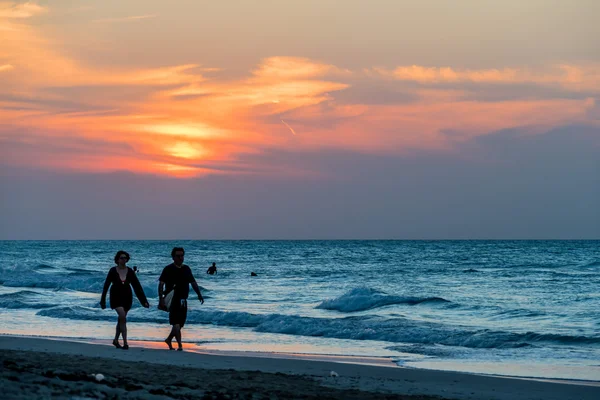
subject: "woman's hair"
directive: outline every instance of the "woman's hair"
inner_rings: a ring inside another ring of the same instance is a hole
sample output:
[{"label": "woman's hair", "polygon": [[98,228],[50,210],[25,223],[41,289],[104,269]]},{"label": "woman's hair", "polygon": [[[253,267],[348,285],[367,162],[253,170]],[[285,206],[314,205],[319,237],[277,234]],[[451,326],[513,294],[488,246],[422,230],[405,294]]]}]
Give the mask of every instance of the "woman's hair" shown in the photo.
[{"label": "woman's hair", "polygon": [[171,254],[172,258],[174,257],[176,252],[180,251],[184,253],[185,255],[185,251],[184,248],[180,247],[174,247],[172,250]]},{"label": "woman's hair", "polygon": [[119,250],[116,254],[114,258],[115,264],[118,264],[120,256],[124,254],[125,255],[127,256],[127,261],[129,261],[130,257],[129,253],[123,250]]}]

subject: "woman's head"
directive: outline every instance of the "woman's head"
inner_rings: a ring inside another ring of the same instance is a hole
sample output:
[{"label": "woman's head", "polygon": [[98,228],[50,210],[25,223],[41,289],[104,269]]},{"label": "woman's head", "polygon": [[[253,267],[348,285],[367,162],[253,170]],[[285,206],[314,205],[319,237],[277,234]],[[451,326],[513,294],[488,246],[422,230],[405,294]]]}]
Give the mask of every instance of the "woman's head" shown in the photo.
[{"label": "woman's head", "polygon": [[120,262],[121,261],[123,265],[124,264],[128,262],[130,258],[129,253],[123,250],[119,250],[116,254],[114,258],[115,264],[119,264]]}]

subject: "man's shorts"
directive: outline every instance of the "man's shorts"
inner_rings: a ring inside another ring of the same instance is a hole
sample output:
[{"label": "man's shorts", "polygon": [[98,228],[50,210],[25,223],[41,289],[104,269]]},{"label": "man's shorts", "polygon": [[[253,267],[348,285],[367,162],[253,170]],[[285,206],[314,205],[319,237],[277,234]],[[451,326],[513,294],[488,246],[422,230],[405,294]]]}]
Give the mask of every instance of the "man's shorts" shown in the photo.
[{"label": "man's shorts", "polygon": [[169,316],[169,324],[173,325],[179,324],[182,328],[186,322],[187,316],[187,299],[174,299],[170,309]]}]

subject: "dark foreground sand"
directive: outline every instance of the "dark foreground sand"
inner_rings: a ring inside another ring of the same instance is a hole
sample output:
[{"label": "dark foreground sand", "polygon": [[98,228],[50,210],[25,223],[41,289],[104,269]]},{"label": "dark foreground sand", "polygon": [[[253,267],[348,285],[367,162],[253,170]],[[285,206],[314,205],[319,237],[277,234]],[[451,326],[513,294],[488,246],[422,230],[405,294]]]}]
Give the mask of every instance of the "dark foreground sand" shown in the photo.
[{"label": "dark foreground sand", "polygon": [[[117,362],[108,359],[56,354],[10,351],[6,351],[0,356],[3,366],[2,375],[3,399],[61,398],[72,399],[92,398],[109,399],[376,399],[411,399],[416,400],[435,399],[428,396],[399,396],[323,387],[315,380],[307,377],[251,371],[213,370],[158,365],[140,362]],[[105,371],[105,379],[99,382],[85,371]]]},{"label": "dark foreground sand", "polygon": [[[1,399],[27,399],[50,398],[73,399],[321,399],[407,399],[415,400],[445,399],[496,399],[500,400],[541,399],[600,399],[600,387],[573,382],[561,383],[483,376],[468,374],[315,361],[176,352],[160,349],[133,347],[127,351],[114,349],[113,346],[42,339],[0,336]],[[105,378],[98,383],[94,376],[100,372]],[[339,373],[338,377],[330,376],[332,369]]]}]

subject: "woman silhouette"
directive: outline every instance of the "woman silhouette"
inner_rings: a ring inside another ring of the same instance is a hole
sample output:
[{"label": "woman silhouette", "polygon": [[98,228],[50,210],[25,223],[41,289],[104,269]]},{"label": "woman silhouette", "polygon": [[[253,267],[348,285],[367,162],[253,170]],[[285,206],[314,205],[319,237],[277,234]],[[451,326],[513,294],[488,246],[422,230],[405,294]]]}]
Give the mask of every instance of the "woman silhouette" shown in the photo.
[{"label": "woman silhouette", "polygon": [[[140,302],[146,309],[150,306],[135,272],[125,264],[131,259],[127,252],[121,250],[116,253],[114,260],[117,266],[111,268],[108,273],[104,285],[100,305],[102,309],[106,309],[106,295],[110,286],[110,308],[115,310],[118,315],[118,321],[116,327],[116,333],[112,344],[117,348],[128,349],[126,319],[128,311],[131,309],[133,299],[132,292],[132,286]],[[123,347],[119,343],[119,337],[121,334],[123,338]]]}]

